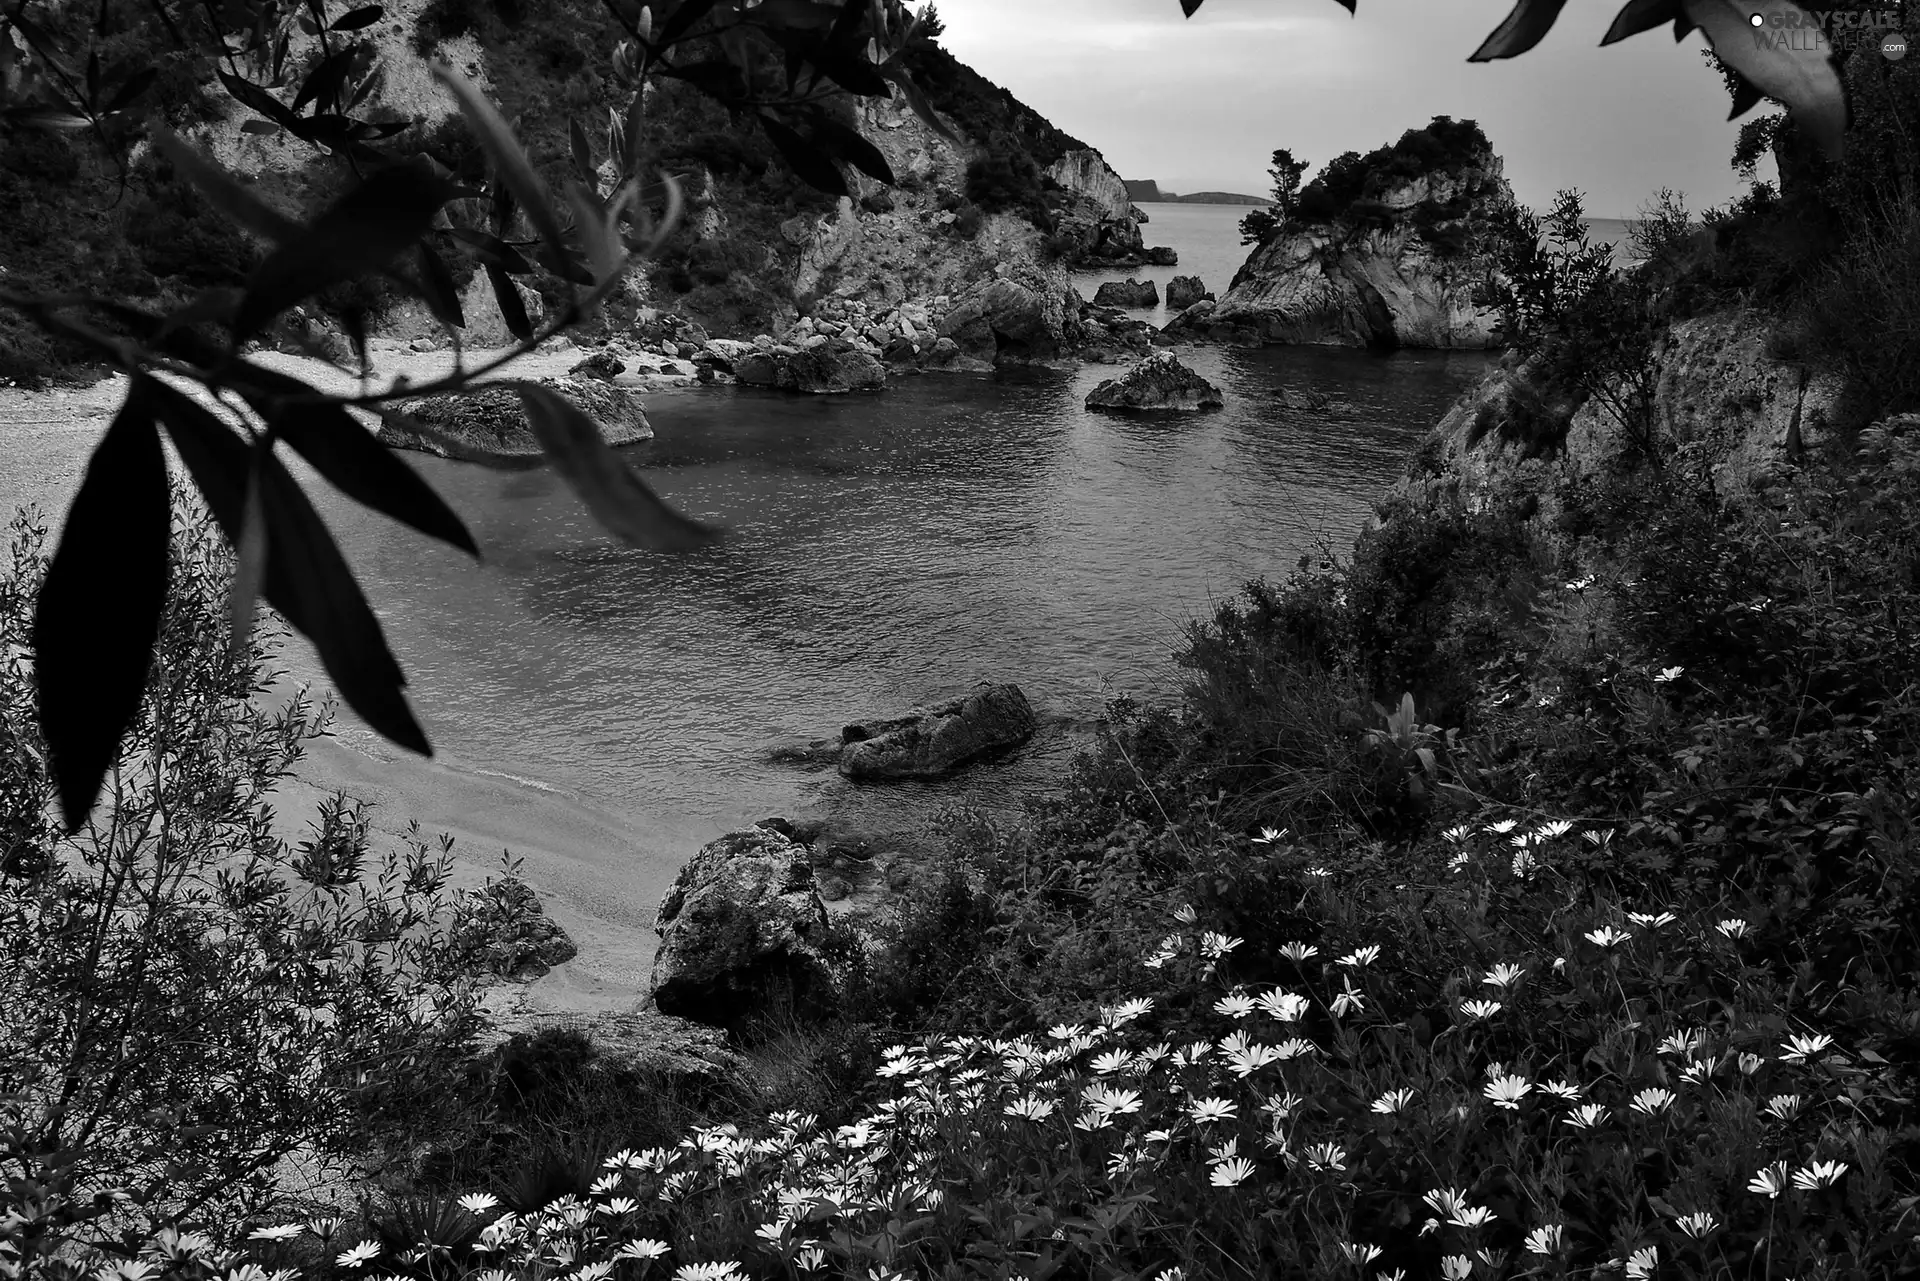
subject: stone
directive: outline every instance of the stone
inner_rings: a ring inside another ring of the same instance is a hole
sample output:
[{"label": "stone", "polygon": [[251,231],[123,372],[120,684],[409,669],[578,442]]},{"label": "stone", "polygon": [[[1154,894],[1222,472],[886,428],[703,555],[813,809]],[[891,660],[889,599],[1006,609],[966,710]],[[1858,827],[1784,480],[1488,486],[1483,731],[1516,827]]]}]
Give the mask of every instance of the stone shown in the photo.
[{"label": "stone", "polygon": [[411,340],[408,345],[409,350],[418,353],[425,353],[438,350],[439,345],[437,341],[430,337],[422,337]]},{"label": "stone", "polygon": [[807,245],[813,235],[815,220],[807,215],[796,215],[779,224],[780,235],[791,245],[798,247]]},{"label": "stone", "polygon": [[1212,299],[1213,295],[1196,275],[1180,275],[1172,278],[1168,283],[1165,294],[1166,304],[1170,311],[1182,311],[1196,303]]},{"label": "stone", "polygon": [[652,971],[652,1002],[659,1011],[717,1026],[731,1026],[762,1007],[771,986],[785,986],[803,1007],[831,1001],[834,979],[817,946],[828,921],[807,848],[776,829],[758,825],[726,834],[703,846],[683,867],[658,908],[655,929],[661,940]]},{"label": "stone", "polygon": [[834,876],[827,876],[819,879],[819,894],[824,902],[838,902],[846,899],[852,893],[852,888],[845,879]]},{"label": "stone", "polygon": [[1293,411],[1319,411],[1327,409],[1331,403],[1330,398],[1324,394],[1308,389],[1279,388],[1273,394],[1275,401],[1283,408]]},{"label": "stone", "polygon": [[455,898],[447,942],[451,959],[465,972],[484,977],[524,981],[544,975],[550,968],[575,958],[579,949],[564,929],[547,914],[533,889],[518,877],[508,876],[477,889],[461,891]]},{"label": "stone", "polygon": [[1152,280],[1141,281],[1130,278],[1123,282],[1105,282],[1095,292],[1094,305],[1102,307],[1131,308],[1151,308],[1159,305],[1160,298],[1157,286]]},{"label": "stone", "polygon": [[[519,394],[508,388],[481,384],[462,393],[430,397],[405,405],[405,412],[433,433],[418,432],[384,419],[376,437],[389,447],[415,450],[462,461],[505,462],[538,460],[544,453],[526,420]],[[629,389],[616,387],[596,378],[548,378],[539,381],[594,418],[608,444],[618,447],[638,443],[654,437],[640,397]]]},{"label": "stone", "polygon": [[1018,280],[1000,279],[980,284],[959,299],[938,325],[938,336],[953,340],[960,354],[980,361],[1048,361],[1062,356],[1069,344],[1064,304],[1060,297]]},{"label": "stone", "polygon": [[588,1080],[602,1079],[628,1095],[651,1094],[746,1099],[754,1094],[747,1060],[729,1046],[726,1032],[712,1026],[643,1008],[582,1013],[526,1009],[520,989],[508,989],[482,999],[486,1015],[476,1033],[475,1050],[482,1069],[511,1073],[514,1064],[539,1054],[544,1067],[559,1067],[558,1057],[539,1051],[570,1040],[582,1051],[565,1057],[570,1069]]},{"label": "stone", "polygon": [[1178,256],[1177,251],[1170,247],[1148,247],[1144,252],[1144,258],[1147,265],[1162,266],[1174,266],[1178,264]]},{"label": "stone", "polygon": [[594,377],[610,382],[626,371],[626,364],[610,351],[603,349],[592,353],[569,369],[569,377]]},{"label": "stone", "polygon": [[700,354],[706,363],[726,373],[733,373],[739,360],[759,350],[755,343],[730,339],[717,338],[708,340],[702,347]]},{"label": "stone", "polygon": [[1102,382],[1085,400],[1088,408],[1128,411],[1199,411],[1223,406],[1224,400],[1217,387],[1165,352],[1149,356],[1120,377]]},{"label": "stone", "polygon": [[851,779],[929,778],[943,775],[983,754],[1023,744],[1036,730],[1033,708],[1017,685],[982,683],[962,698],[901,717],[854,723],[842,730],[842,748],[837,766],[842,775]]},{"label": "stone", "polygon": [[842,341],[814,335],[802,349],[781,348],[744,355],[734,362],[733,372],[741,384],[816,394],[843,393],[858,390],[877,390],[885,385],[885,368],[876,357]]}]

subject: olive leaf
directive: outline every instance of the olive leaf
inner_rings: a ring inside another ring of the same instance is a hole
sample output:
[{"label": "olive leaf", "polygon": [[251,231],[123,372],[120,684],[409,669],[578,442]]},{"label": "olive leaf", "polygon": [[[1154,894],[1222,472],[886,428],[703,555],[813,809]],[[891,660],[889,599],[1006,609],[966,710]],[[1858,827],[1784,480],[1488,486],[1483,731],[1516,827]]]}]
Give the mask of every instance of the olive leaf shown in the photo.
[{"label": "olive leaf", "polygon": [[[1831,158],[1840,155],[1850,115],[1845,88],[1834,53],[1827,41],[1806,42],[1815,47],[1796,47],[1803,42],[1767,37],[1794,25],[1815,26],[1813,16],[1788,0],[1683,0],[1684,15],[1703,31],[1717,56],[1760,92],[1784,104],[1796,126]],[[1750,15],[1760,16],[1762,24],[1756,28]]]}]

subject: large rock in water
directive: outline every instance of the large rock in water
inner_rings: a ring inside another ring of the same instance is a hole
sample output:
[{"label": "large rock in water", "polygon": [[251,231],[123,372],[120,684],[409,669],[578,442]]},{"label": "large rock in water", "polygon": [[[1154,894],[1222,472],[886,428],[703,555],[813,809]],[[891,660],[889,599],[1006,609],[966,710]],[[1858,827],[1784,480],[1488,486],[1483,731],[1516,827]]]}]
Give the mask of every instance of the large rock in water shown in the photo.
[{"label": "large rock in water", "polygon": [[1361,196],[1324,221],[1294,225],[1256,247],[1213,309],[1183,313],[1167,325],[1168,332],[1182,338],[1263,343],[1432,348],[1485,348],[1498,344],[1499,312],[1484,299],[1480,286],[1495,269],[1511,227],[1503,216],[1514,200],[1500,161],[1479,133],[1462,134],[1465,121],[1435,133],[1426,136],[1451,156],[1409,177],[1388,167],[1362,174]]},{"label": "large rock in water", "polygon": [[1123,282],[1107,282],[1100,285],[1095,293],[1093,304],[1100,307],[1149,308],[1158,306],[1160,299],[1156,284],[1151,280],[1141,281],[1130,278]]},{"label": "large rock in water", "polygon": [[[377,439],[391,447],[416,450],[458,460],[489,462],[538,460],[543,452],[526,419],[520,398],[512,389],[482,385],[461,394],[430,397],[406,406],[408,414],[437,433],[429,436],[383,421]],[[594,418],[609,445],[622,446],[650,440],[654,436],[638,394],[593,378],[549,378],[540,381]]]},{"label": "large rock in water", "polygon": [[1060,358],[1069,344],[1068,321],[1064,296],[1014,280],[1002,279],[981,283],[960,298],[936,327],[939,336],[953,340],[960,356],[983,361],[1041,362]]},{"label": "large rock in water", "polygon": [[1182,311],[1196,303],[1214,297],[1199,277],[1191,275],[1180,275],[1172,278],[1168,283],[1165,294],[1166,302],[1170,311]]},{"label": "large rock in water", "polygon": [[1118,378],[1104,381],[1089,395],[1085,403],[1088,408],[1128,411],[1195,411],[1224,406],[1223,396],[1215,386],[1169,354],[1162,352],[1149,357]]},{"label": "large rock in water", "polygon": [[732,372],[741,384],[816,394],[843,393],[859,390],[877,390],[885,386],[887,372],[878,358],[843,341],[832,340],[805,347],[778,346],[770,350],[756,350],[734,359]]},{"label": "large rock in water", "polygon": [[831,1000],[834,980],[816,945],[828,919],[815,882],[808,850],[779,831],[761,826],[725,834],[701,848],[684,866],[658,908],[655,929],[661,939],[652,971],[652,999],[658,1011],[718,1026],[731,1025],[762,1006],[771,987],[785,985],[803,1007]]},{"label": "large rock in water", "polygon": [[922,778],[939,776],[985,753],[1025,742],[1035,732],[1035,714],[1021,690],[1016,685],[983,683],[963,698],[899,718],[860,722],[844,728],[838,767],[843,776],[853,779]]}]

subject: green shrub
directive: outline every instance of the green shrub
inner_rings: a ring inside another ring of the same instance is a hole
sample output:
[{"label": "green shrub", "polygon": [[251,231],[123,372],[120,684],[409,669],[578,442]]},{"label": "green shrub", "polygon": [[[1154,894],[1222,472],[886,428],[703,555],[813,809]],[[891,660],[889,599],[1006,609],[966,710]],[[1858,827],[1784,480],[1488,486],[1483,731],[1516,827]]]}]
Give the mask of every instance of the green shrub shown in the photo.
[{"label": "green shrub", "polygon": [[1849,425],[1858,426],[1880,416],[1920,409],[1920,276],[1920,204],[1909,198],[1894,204],[1853,239],[1803,293],[1781,330],[1787,349],[1797,356],[1843,371],[1848,381],[1847,398],[1840,412]]}]

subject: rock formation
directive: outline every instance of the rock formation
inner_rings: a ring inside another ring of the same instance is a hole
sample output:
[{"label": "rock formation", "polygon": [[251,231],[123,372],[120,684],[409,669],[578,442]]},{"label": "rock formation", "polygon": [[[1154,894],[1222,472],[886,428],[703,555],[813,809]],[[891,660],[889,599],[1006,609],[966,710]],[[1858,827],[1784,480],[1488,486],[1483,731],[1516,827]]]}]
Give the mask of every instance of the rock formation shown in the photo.
[{"label": "rock formation", "polygon": [[857,390],[876,390],[884,386],[887,372],[878,358],[846,341],[815,337],[798,346],[776,345],[768,349],[756,348],[732,361],[732,373],[741,384],[810,393],[844,393]]},{"label": "rock formation", "polygon": [[[1442,120],[1371,156],[1350,158],[1322,188],[1323,201],[1311,202],[1312,184],[1302,197],[1303,214],[1254,250],[1216,306],[1204,312],[1189,310],[1168,326],[1181,337],[1260,343],[1293,343],[1383,347],[1480,348],[1496,345],[1498,313],[1479,299],[1507,230],[1501,215],[1514,201],[1500,162],[1476,127]],[[1419,152],[1407,139],[1445,137],[1439,158],[1411,175]]]},{"label": "rock formation", "polygon": [[1159,306],[1160,296],[1156,285],[1152,280],[1144,281],[1129,278],[1123,282],[1105,282],[1097,288],[1093,301],[1095,307],[1150,308]]},{"label": "rock formation", "polygon": [[1165,294],[1167,306],[1170,311],[1182,311],[1195,303],[1215,297],[1199,277],[1191,275],[1180,275],[1172,278],[1168,283]]},{"label": "rock formation", "polygon": [[661,940],[652,972],[652,1000],[659,1011],[715,1025],[730,1025],[759,1007],[774,984],[785,985],[803,1007],[831,999],[832,975],[817,946],[828,919],[814,879],[809,850],[781,832],[764,826],[725,834],[701,848],[682,869],[658,908],[655,929]]},{"label": "rock formation", "polygon": [[1045,362],[1064,356],[1078,336],[1079,309],[1069,286],[1065,295],[1053,289],[1048,281],[1029,279],[998,279],[980,284],[959,298],[937,326],[938,336],[952,341],[959,355],[978,361]]},{"label": "rock formation", "polygon": [[[408,415],[431,430],[431,435],[384,422],[377,435],[381,442],[395,448],[416,450],[454,459],[485,462],[536,461],[543,453],[526,420],[519,396],[511,388],[481,386],[461,394],[430,397],[408,406]],[[622,446],[652,439],[653,433],[638,394],[594,378],[550,378],[541,381],[593,417],[609,445]]]},{"label": "rock formation", "polygon": [[1118,378],[1104,381],[1087,397],[1086,407],[1124,411],[1193,411],[1224,406],[1224,398],[1215,386],[1164,351],[1149,357]]},{"label": "rock formation", "polygon": [[838,769],[850,779],[924,778],[940,776],[983,754],[1025,742],[1036,729],[1034,710],[1016,685],[983,683],[963,698],[902,717],[853,723],[843,730]]}]

